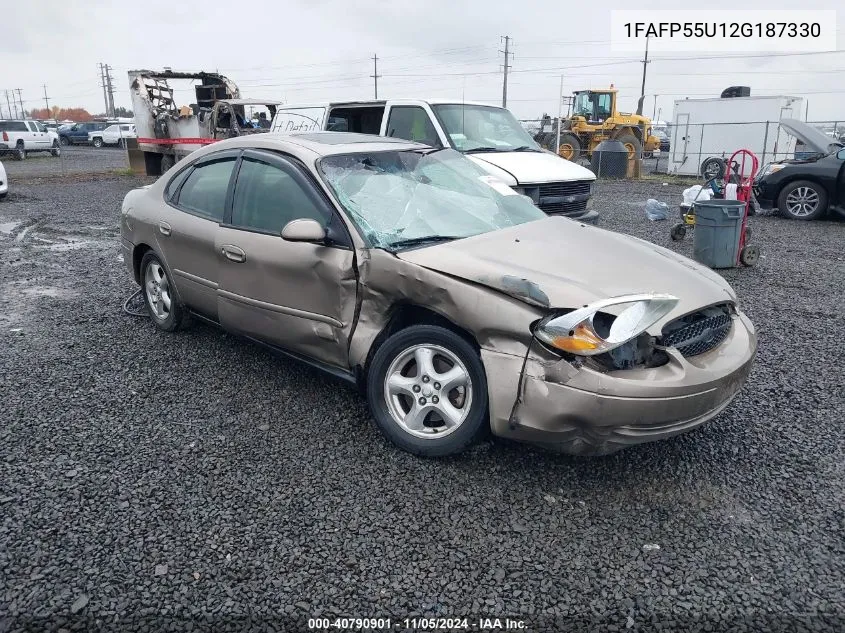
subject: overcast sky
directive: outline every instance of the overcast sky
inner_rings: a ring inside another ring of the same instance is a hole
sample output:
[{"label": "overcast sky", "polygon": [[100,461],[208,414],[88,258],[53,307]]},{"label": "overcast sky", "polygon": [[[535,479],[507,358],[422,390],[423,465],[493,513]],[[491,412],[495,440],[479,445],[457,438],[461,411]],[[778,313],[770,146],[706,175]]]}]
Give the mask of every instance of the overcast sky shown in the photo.
[{"label": "overcast sky", "polygon": [[[6,114],[4,89],[21,88],[25,108],[44,106],[42,83],[46,84],[51,105],[84,107],[93,113],[105,110],[97,63],[104,62],[114,67],[115,104],[130,107],[126,70],[137,68],[216,71],[226,74],[240,86],[242,96],[278,99],[291,103],[373,97],[373,54],[379,55],[379,97],[453,97],[502,103],[502,35],[512,36],[514,54],[507,106],[520,118],[539,118],[544,111],[556,115],[561,72],[565,91],[615,84],[620,90],[620,107],[629,111],[636,107],[642,72],[641,55],[611,52],[609,30],[611,9],[643,8],[644,17],[659,21],[661,10],[684,6],[677,2],[626,2],[614,0],[593,4],[546,0],[280,0],[264,2],[149,0],[121,4],[87,0],[77,3],[60,0],[4,1],[0,42],[0,104]],[[750,84],[753,94],[790,94],[807,98],[810,120],[845,118],[845,52],[835,54],[676,61],[656,59],[648,67],[645,114],[669,120],[675,98],[717,96],[725,86]],[[748,0],[740,7],[734,2],[709,2],[708,9],[837,8],[840,2],[805,0],[799,4],[768,0]],[[845,49],[842,37],[845,8],[837,14],[838,49]]]}]

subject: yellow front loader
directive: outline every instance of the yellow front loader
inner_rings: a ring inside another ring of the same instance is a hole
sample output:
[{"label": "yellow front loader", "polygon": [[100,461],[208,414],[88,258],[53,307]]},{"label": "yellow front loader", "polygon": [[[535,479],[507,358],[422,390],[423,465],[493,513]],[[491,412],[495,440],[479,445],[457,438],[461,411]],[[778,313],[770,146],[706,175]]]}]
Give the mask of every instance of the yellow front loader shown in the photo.
[{"label": "yellow front loader", "polygon": [[651,120],[647,117],[635,114],[619,113],[617,107],[617,90],[612,87],[608,89],[575,91],[574,96],[572,114],[562,122],[559,145],[556,130],[545,134],[541,143],[564,158],[574,160],[582,156],[590,157],[596,146],[603,141],[609,139],[621,141],[628,151],[629,159],[642,158],[644,154],[651,154],[660,147],[660,141],[658,137],[651,134]]}]

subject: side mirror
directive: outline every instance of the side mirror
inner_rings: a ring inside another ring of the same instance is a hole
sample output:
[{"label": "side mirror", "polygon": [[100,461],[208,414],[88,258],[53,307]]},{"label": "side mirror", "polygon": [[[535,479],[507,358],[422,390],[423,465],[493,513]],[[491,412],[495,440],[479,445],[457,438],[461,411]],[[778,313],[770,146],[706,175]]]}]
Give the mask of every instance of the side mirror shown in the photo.
[{"label": "side mirror", "polygon": [[282,238],[288,241],[320,243],[326,239],[326,229],[315,220],[311,219],[298,219],[290,222],[284,227],[281,234]]},{"label": "side mirror", "polygon": [[845,160],[845,148],[841,148],[837,153],[837,158],[841,160]]}]

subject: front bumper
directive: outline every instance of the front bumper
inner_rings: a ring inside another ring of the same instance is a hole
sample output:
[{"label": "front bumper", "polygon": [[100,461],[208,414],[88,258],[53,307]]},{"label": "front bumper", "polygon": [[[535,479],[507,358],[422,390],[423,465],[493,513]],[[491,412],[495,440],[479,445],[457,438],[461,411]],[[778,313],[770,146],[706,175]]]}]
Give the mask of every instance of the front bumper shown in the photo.
[{"label": "front bumper", "polygon": [[520,400],[510,414],[507,406],[498,408],[494,391],[502,373],[494,371],[486,364],[491,396],[491,424],[496,435],[538,444],[557,451],[581,455],[600,455],[612,453],[631,445],[663,439],[694,429],[720,413],[740,391],[750,372],[757,345],[753,324],[740,312],[730,333],[721,345],[707,353],[686,358],[675,350],[669,350],[670,362],[658,368],[616,371],[603,373],[575,366],[564,360],[545,363],[533,363],[535,367],[527,367]]},{"label": "front bumper", "polygon": [[761,208],[766,209],[770,209],[774,208],[776,204],[777,192],[772,185],[763,181],[758,181],[753,184],[753,190],[754,196]]}]

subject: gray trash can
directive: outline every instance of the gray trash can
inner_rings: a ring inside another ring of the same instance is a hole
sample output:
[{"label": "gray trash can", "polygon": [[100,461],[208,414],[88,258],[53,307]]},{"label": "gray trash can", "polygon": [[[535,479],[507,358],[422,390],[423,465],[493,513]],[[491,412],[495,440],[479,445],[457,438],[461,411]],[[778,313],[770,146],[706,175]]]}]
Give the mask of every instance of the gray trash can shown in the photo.
[{"label": "gray trash can", "polygon": [[695,260],[711,268],[729,268],[736,267],[745,208],[745,202],[737,200],[727,200],[716,199],[705,201],[698,201],[694,203],[695,215],[694,248],[693,255]]}]

